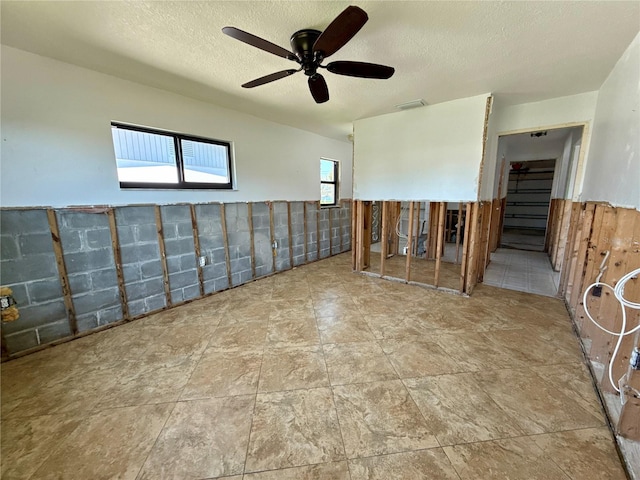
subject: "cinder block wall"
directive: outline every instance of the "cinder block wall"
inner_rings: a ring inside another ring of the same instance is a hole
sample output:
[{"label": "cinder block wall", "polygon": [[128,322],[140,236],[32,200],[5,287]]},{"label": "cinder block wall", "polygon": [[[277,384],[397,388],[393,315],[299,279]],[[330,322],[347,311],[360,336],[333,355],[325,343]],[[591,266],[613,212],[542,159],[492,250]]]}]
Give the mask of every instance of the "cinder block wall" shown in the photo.
[{"label": "cinder block wall", "polygon": [[[2,324],[3,358],[102,328],[110,324],[127,321],[250,281],[257,278],[350,250],[351,246],[351,200],[343,200],[338,208],[319,208],[318,202],[272,202],[184,205],[155,205],[73,209],[4,209],[0,211],[0,283],[11,288],[20,312],[19,320]],[[199,258],[204,257],[205,266],[200,266]],[[53,234],[57,225],[59,236]]]}]

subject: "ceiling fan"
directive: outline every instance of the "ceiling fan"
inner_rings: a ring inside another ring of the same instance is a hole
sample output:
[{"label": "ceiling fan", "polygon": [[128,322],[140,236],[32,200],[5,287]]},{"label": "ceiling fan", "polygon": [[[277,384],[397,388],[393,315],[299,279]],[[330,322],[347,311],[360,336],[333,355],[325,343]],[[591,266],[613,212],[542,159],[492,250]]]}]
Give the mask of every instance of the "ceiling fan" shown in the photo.
[{"label": "ceiling fan", "polygon": [[361,29],[368,19],[366,12],[356,6],[349,6],[333,20],[323,32],[312,29],[305,29],[295,32],[290,39],[292,52],[261,38],[233,27],[227,26],[222,29],[223,33],[233,38],[278,56],[294,61],[301,66],[297,69],[289,69],[267,75],[241,85],[246,88],[252,88],[284,78],[300,71],[304,71],[308,78],[309,89],[316,103],[323,103],[329,100],[329,93],[325,79],[317,70],[322,68],[336,74],[363,78],[382,79],[389,79],[394,73],[394,68],[388,66],[364,62],[344,61],[335,61],[326,65],[322,65],[323,60],[334,54],[341,48]]}]

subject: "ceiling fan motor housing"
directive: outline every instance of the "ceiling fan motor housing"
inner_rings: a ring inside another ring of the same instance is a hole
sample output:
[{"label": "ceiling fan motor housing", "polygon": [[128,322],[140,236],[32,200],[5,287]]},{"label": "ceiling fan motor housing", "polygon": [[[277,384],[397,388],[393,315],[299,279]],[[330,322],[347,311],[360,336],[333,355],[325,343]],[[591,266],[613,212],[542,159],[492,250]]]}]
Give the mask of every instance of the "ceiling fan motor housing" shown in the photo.
[{"label": "ceiling fan motor housing", "polygon": [[318,67],[322,60],[322,56],[316,53],[314,56],[313,47],[316,41],[322,32],[314,29],[305,29],[295,32],[290,39],[290,43],[293,51],[296,55],[306,75],[311,76],[315,75]]}]

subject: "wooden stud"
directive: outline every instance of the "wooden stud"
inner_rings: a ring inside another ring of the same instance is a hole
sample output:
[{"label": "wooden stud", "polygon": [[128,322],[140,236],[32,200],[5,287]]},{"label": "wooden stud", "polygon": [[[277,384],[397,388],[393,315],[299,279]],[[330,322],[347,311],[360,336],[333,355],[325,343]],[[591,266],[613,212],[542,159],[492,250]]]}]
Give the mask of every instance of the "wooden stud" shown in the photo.
[{"label": "wooden stud", "polygon": [[416,224],[416,240],[414,243],[413,253],[417,256],[418,255],[419,245],[419,239],[421,232],[421,202],[416,202],[417,204],[416,213],[417,217]]},{"label": "wooden stud", "polygon": [[273,202],[267,202],[269,210],[270,230],[270,236],[272,255],[272,272],[276,273],[276,259],[277,251],[274,247],[275,243],[275,226],[274,221]]},{"label": "wooden stud", "polygon": [[470,218],[471,208],[472,203],[468,202],[464,211],[464,238],[462,246],[462,257],[460,273],[460,286],[459,290],[462,295],[466,290],[466,275],[468,267],[469,234],[470,228]]},{"label": "wooden stud", "polygon": [[405,274],[405,278],[407,282],[411,281],[411,267],[413,239],[414,208],[415,202],[411,201],[409,204],[409,212],[406,251],[407,251],[406,258]]},{"label": "wooden stud", "polygon": [[483,128],[482,149],[480,165],[478,176],[477,192],[481,192],[481,187],[482,183],[484,166],[485,162],[487,141],[488,135],[489,117],[492,109],[493,101],[493,96],[489,95],[487,98],[485,104],[485,112]]},{"label": "wooden stud", "polygon": [[232,286],[232,277],[230,261],[230,255],[227,230],[226,219],[225,207],[224,203],[220,203],[220,215],[221,221],[222,233],[224,244],[225,255],[227,276],[228,280],[228,287],[231,288]]},{"label": "wooden stud", "polygon": [[559,292],[563,297],[567,290],[567,285],[569,277],[571,265],[577,253],[577,248],[575,240],[577,234],[581,211],[581,205],[578,203],[571,203],[571,208],[570,221],[567,234],[567,243],[563,255],[560,279],[559,282]]},{"label": "wooden stud", "polygon": [[[477,246],[478,240],[478,230],[480,206],[478,202],[473,202],[471,208],[471,225],[469,231],[469,236],[470,234],[467,258],[468,265],[466,269],[466,288],[465,292],[470,296],[477,281],[477,265],[478,250]],[[465,237],[465,242],[467,241]]]},{"label": "wooden stud", "polygon": [[203,267],[200,266],[200,262],[201,252],[198,227],[196,215],[195,206],[194,204],[190,204],[190,210],[194,243],[194,249],[196,258],[197,266],[197,273],[199,282],[199,286],[200,296],[204,296],[204,286]]},{"label": "wooden stud", "polygon": [[459,202],[458,207],[457,221],[456,232],[456,252],[455,263],[458,264],[459,262],[460,240],[461,229],[462,219],[462,202]]},{"label": "wooden stud", "polygon": [[163,273],[163,284],[167,306],[170,307],[173,305],[169,282],[168,270],[165,246],[164,240],[162,220],[160,206],[155,204],[155,215],[156,227],[160,257]]},{"label": "wooden stud", "polygon": [[304,250],[305,262],[309,262],[308,253],[308,238],[307,215],[307,201],[303,202],[303,220],[304,242]]},{"label": "wooden stud", "polygon": [[328,213],[329,236],[329,256],[332,256],[333,252],[333,218],[332,220],[333,214],[333,208],[327,209]]},{"label": "wooden stud", "polygon": [[382,204],[382,218],[381,223],[382,227],[381,238],[380,261],[380,275],[383,276],[385,275],[385,271],[386,261],[388,249],[388,243],[389,227],[388,229],[389,203],[391,202],[383,201]]},{"label": "wooden stud", "polygon": [[579,241],[580,243],[577,256],[575,270],[573,276],[571,295],[569,301],[575,321],[579,330],[581,325],[577,311],[577,307],[581,300],[582,288],[587,285],[584,282],[586,272],[587,258],[589,247],[589,241],[591,234],[595,208],[595,203],[589,202],[584,207],[584,213]]},{"label": "wooden stud", "polygon": [[372,227],[372,201],[363,201],[363,217],[364,221],[363,226],[363,250],[362,248],[363,256],[363,268],[366,269],[370,267],[370,254]]},{"label": "wooden stud", "polygon": [[429,202],[429,225],[427,245],[427,259],[435,259],[436,254],[437,238],[438,212],[439,204],[436,202]]},{"label": "wooden stud", "polygon": [[291,209],[291,204],[287,200],[287,218],[288,234],[289,254],[290,264],[290,268],[294,267],[293,251],[292,232]]},{"label": "wooden stud", "polygon": [[360,272],[364,270],[363,265],[362,257],[363,241],[363,228],[364,230],[363,221],[363,208],[362,201],[358,200],[356,203],[355,213],[355,223],[356,221],[355,230],[355,270]]},{"label": "wooden stud", "polygon": [[[248,223],[250,238],[250,251],[251,263],[252,279],[256,279],[256,271],[255,248],[255,244],[253,220],[252,211],[252,203],[248,201],[247,205],[248,219]],[[306,247],[306,236],[305,238],[305,249]]]},{"label": "wooden stud", "polygon": [[351,208],[351,240],[352,262],[352,269],[357,271],[357,244],[356,240],[357,220],[357,201],[352,199]]},{"label": "wooden stud", "polygon": [[321,259],[320,258],[321,249],[320,246],[321,242],[320,235],[320,220],[321,206],[320,201],[316,201],[316,220],[317,242],[317,260]]},{"label": "wooden stud", "polygon": [[66,268],[56,214],[53,209],[47,209],[47,216],[53,244],[53,248],[56,260],[60,282],[62,289],[64,303],[71,332],[74,336],[78,334],[78,330],[76,314]]},{"label": "wooden stud", "polygon": [[452,230],[453,216],[453,211],[448,209],[446,209],[446,241],[449,242],[451,241]]},{"label": "wooden stud", "polygon": [[[620,435],[628,439],[636,441],[640,441],[640,398],[633,394],[632,389],[627,392],[627,402],[622,406],[616,429]],[[627,371],[627,384],[636,391],[640,391],[640,371],[634,369],[628,364]],[[640,348],[640,331],[635,333],[634,337],[630,343],[630,347],[635,347]]]},{"label": "wooden stud", "polygon": [[439,286],[440,272],[441,262],[443,243],[445,232],[445,220],[446,202],[440,202],[439,209],[438,225],[437,238],[437,252],[435,268],[434,279],[434,284],[437,288]]},{"label": "wooden stud", "polygon": [[129,310],[124,278],[122,268],[122,263],[120,246],[115,215],[115,210],[111,207],[107,212],[114,259],[117,278],[118,287],[123,318],[126,322],[130,320]]},{"label": "wooden stud", "polygon": [[340,207],[338,210],[338,220],[339,248],[339,253],[343,252],[343,215],[342,216],[343,210],[343,201],[339,202],[341,203]]}]

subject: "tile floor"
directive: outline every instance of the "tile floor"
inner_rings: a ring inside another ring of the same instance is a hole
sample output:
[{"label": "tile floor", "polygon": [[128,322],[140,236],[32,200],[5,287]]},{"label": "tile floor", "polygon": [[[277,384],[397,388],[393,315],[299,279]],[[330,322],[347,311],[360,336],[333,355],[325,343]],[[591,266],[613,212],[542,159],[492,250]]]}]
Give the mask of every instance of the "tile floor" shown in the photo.
[{"label": "tile floor", "polygon": [[201,479],[224,478],[236,480],[338,479],[432,479],[621,480],[625,478],[562,301],[479,285],[471,299],[351,273],[348,253],[299,268],[25,357],[2,365],[2,479]]},{"label": "tile floor", "polygon": [[558,294],[560,272],[553,272],[547,253],[504,248],[500,248],[495,252],[491,254],[491,261],[485,272],[484,279],[485,284],[507,289],[554,297]]}]

